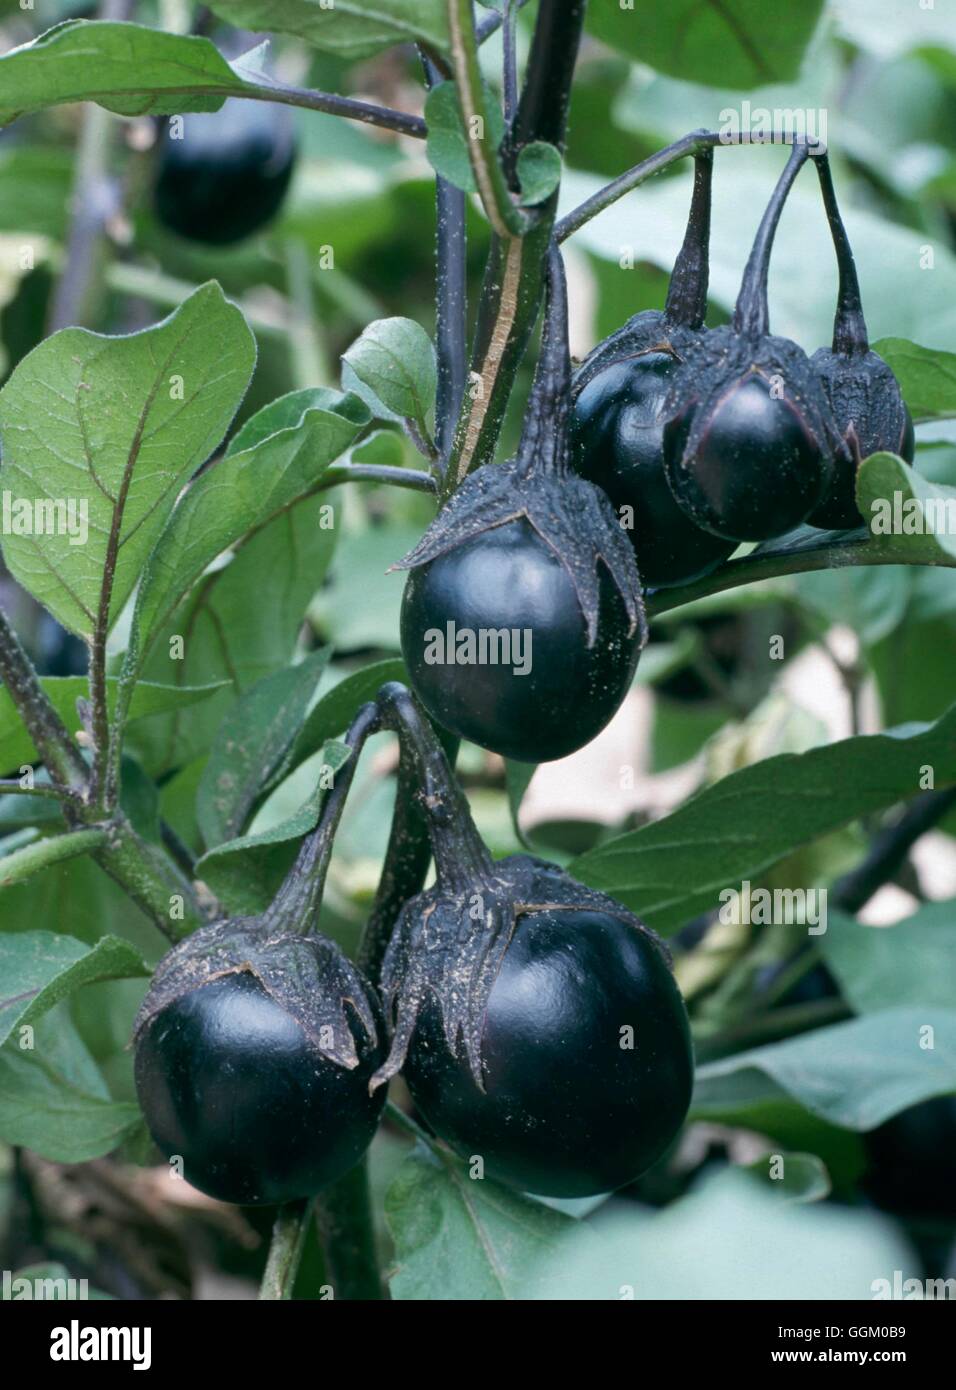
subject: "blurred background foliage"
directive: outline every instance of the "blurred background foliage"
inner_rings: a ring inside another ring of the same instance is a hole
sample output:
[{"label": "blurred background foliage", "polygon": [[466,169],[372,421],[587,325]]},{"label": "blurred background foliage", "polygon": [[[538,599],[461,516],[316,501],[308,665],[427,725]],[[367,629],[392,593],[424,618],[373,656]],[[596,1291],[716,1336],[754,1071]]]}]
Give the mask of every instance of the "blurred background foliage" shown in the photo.
[{"label": "blurred background foliage", "polygon": [[[466,1221],[462,1177],[384,1127],[372,1151],[380,1234],[396,1297],[616,1297],[625,1285],[638,1297],[864,1297],[879,1276],[956,1277],[956,1100],[941,1082],[928,1100],[902,1081],[895,1100],[862,1116],[857,1109],[898,1062],[899,1010],[939,1023],[950,1092],[956,1091],[953,983],[956,979],[956,814],[918,845],[863,913],[867,927],[833,921],[822,939],[788,928],[722,925],[711,910],[673,934],[678,974],[692,1008],[703,1069],[690,1125],[676,1150],[632,1189],[601,1202],[533,1204],[491,1193]],[[951,571],[897,566],[769,581],[673,611],[656,623],[632,695],[606,734],[571,760],[528,773],[467,745],[458,763],[481,829],[496,855],[515,851],[522,840],[563,863],[661,815],[734,770],[852,735],[939,717],[956,692],[956,588]],[[822,112],[873,339],[894,336],[951,352],[956,346],[956,19],[951,6],[864,0],[762,7],[780,31],[750,59],[725,28],[671,43],[683,5],[660,26],[614,27],[609,0],[594,0],[573,94],[562,211],[669,140],[741,107]],[[242,306],[259,342],[258,368],[238,422],[287,390],[339,383],[339,358],[370,320],[400,314],[433,331],[434,184],[423,143],[312,112],[296,111],[300,157],[284,212],[267,231],[234,248],[198,248],[163,230],[151,211],[154,120],[108,118],[117,199],[85,324],[106,333],[127,333],[155,321],[211,276]],[[264,1259],[267,1217],[223,1208],[166,1180],[138,1129],[126,1043],[143,980],[92,984],[44,1018],[43,1066],[0,1052],[0,1265],[62,1265],[118,1296],[249,1296]],[[433,505],[417,493],[364,485],[332,493],[338,525],[323,533],[303,508],[294,548],[284,523],[267,526],[198,597],[191,620],[203,634],[175,674],[160,654],[147,676],[222,687],[202,703],[140,719],[129,729],[130,787],[140,786],[143,824],[161,815],[194,854],[205,848],[195,810],[197,788],[219,726],[253,682],[324,645],[334,649],[317,694],[378,661],[396,675],[401,577],[385,571],[419,536]],[[59,105],[0,131],[0,375],[4,378],[46,334],[68,228],[80,108]],[[567,244],[574,351],[578,357],[640,307],[660,306],[687,215],[691,174],[682,165],[616,203]],[[107,931],[130,941],[152,962],[164,948],[155,931],[93,863],[78,859],[0,893],[0,934],[43,926],[92,945]],[[781,222],[771,274],[772,326],[811,351],[829,341],[837,274],[815,182],[808,176],[796,186]],[[324,913],[324,930],[353,947],[376,885],[394,798],[395,750],[384,737],[364,757],[339,835]],[[731,310],[753,233],[784,158],[779,148],[717,150],[710,323]],[[272,61],[282,79],[422,112],[424,91],[415,51],[400,46],[355,62],[278,35]],[[859,860],[882,822],[879,813],[799,843],[759,881],[769,887],[828,887]],[[83,675],[86,652],[4,574],[1,600],[43,674]],[[0,5],[3,52],[65,18],[94,16],[89,5],[38,0],[34,11]],[[936,482],[956,484],[956,419],[919,425],[916,467]],[[302,805],[315,781],[318,753],[278,783],[257,809],[252,829],[274,826]],[[418,467],[408,440],[386,421],[353,452],[356,459]],[[0,797],[5,852],[42,832],[19,798]],[[482,215],[470,206],[468,269],[475,302],[489,239]],[[501,457],[514,446],[530,375],[526,364],[514,394]],[[310,1242],[298,1282],[303,1297],[320,1283],[321,1255]],[[141,3],[139,22],[167,24],[189,6]],[[482,51],[487,78],[498,86],[501,45],[493,38]],[[34,1065],[35,1109],[23,1114],[21,1069]],[[770,1181],[768,1154],[785,1154],[786,1181]],[[534,5],[521,12],[518,53],[525,53]],[[783,637],[784,660],[767,658],[772,636]]]}]

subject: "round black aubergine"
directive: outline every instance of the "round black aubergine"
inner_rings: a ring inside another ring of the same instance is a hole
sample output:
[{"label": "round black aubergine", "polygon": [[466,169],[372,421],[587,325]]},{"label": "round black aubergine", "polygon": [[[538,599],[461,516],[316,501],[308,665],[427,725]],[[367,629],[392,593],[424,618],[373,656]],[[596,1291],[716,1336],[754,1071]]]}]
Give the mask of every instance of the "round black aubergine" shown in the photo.
[{"label": "round black aubergine", "polygon": [[[591,741],[608,723],[630,689],[639,654],[622,598],[602,566],[596,640],[588,647],[584,615],[569,574],[555,554],[523,518],[481,533],[408,573],[401,615],[401,644],[412,687],[430,714],[446,729],[503,756],[532,763],[564,757]],[[521,676],[505,664],[428,664],[424,658],[433,632],[447,634],[451,622],[456,633],[507,630],[531,634],[531,669]]]},{"label": "round black aubergine", "polygon": [[368,1081],[385,1053],[362,1044],[356,1031],[359,1065],[349,1070],[324,1057],[297,1021],[278,1004],[251,974],[237,972],[203,985],[176,1000],[151,1019],[136,1042],[135,1065],[136,1090],[151,1134],[166,1157],[181,1156],[185,1180],[214,1198],[239,1205],[277,1204],[313,1195],[354,1167],[372,1140],[385,1100],[386,1087],[369,1096]]},{"label": "round black aubergine", "polygon": [[185,116],[182,138],[172,139],[167,123],[159,139],[154,197],[157,216],[163,225],[187,239],[211,245],[225,245],[238,242],[264,227],[278,212],[290,182],[297,152],[291,115],[284,108],[267,103],[228,99],[217,113],[191,113]]},{"label": "round black aubergine", "polygon": [[[479,1089],[466,1062],[450,1054],[434,1000],[423,1004],[403,1069],[414,1101],[434,1131],[465,1159],[481,1156],[486,1176],[542,1196],[579,1197],[617,1189],[644,1173],[674,1142],[689,1108],[693,1071],[692,1047],[685,1005],[669,968],[655,942],[624,920],[599,911],[541,911],[520,917],[487,1003],[481,1054],[485,1091]],[[622,1046],[633,1029],[633,1048]]]},{"label": "round black aubergine", "polygon": [[677,502],[697,525],[725,539],[737,542],[769,540],[801,524],[818,503],[829,478],[829,462],[819,442],[789,398],[772,396],[769,383],[756,372],[733,380],[719,399],[709,405],[710,417],[691,459],[683,457],[699,405],[693,405],[667,422],[664,432],[665,472]]},{"label": "round black aubergine", "polygon": [[626,528],[634,548],[642,581],[648,589],[688,583],[711,572],[731,555],[736,545],[697,527],[677,503],[665,476],[663,463],[664,405],[677,361],[670,353],[654,352],[619,361],[588,381],[576,398],[572,416],[572,458],[578,474],[604,489],[618,514],[626,507],[633,511],[633,526]]}]

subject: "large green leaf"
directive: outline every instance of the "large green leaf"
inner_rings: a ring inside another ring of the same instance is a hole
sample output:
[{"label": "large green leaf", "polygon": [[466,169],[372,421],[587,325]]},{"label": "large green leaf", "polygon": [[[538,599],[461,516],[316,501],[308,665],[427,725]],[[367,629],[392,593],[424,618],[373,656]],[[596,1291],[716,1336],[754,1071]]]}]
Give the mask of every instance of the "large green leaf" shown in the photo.
[{"label": "large green leaf", "polygon": [[895,1270],[910,1278],[919,1275],[918,1260],[894,1221],[873,1212],[820,1202],[809,1206],[789,1204],[765,1188],[749,1173],[734,1168],[711,1175],[680,1199],[656,1211],[614,1200],[588,1219],[603,1238],[601,1263],[579,1273],[603,1292],[593,1296],[641,1300],[744,1300],[866,1300],[874,1297],[882,1279],[892,1282]]},{"label": "large green leaf", "polygon": [[[129,596],[183,483],[219,444],[245,392],[255,363],[255,343],[239,309],[226,301],[217,283],[203,286],[159,325],[136,334],[114,339],[73,327],[51,336],[21,361],[0,393],[0,438],[3,450],[1,485],[15,499],[44,499],[63,509],[74,504],[77,535],[67,535],[60,524],[34,535],[5,534],[4,559],[16,578],[67,628],[89,639],[98,626],[115,620]],[[76,545],[84,510],[89,534]]]},{"label": "large green leaf", "polygon": [[0,1044],[4,1043],[16,1027],[31,1022],[80,987],[98,980],[124,979],[149,974],[148,969],[135,949],[128,943],[113,936],[105,936],[92,947],[72,937],[39,930],[0,936]]},{"label": "large green leaf", "polygon": [[638,61],[668,74],[709,85],[717,78],[724,87],[747,88],[793,77],[799,71],[803,56],[824,7],[824,0],[809,0],[799,5],[766,5],[763,0],[672,0],[664,7],[655,0],[636,0],[626,7],[609,0],[600,0],[588,7],[587,26],[593,34]]},{"label": "large green leaf", "polygon": [[299,663],[264,678],[244,693],[221,725],[200,782],[197,797],[197,818],[207,846],[213,847],[238,837],[254,804],[281,762],[300,728],[307,709],[331,652],[324,648]]},{"label": "large green leaf", "polygon": [[[148,771],[155,775],[186,764],[209,748],[219,727],[238,695],[267,675],[290,664],[308,602],[321,584],[335,544],[337,530],[322,529],[319,497],[301,501],[245,540],[226,565],[207,573],[174,612],[145,663],[144,674],[152,680],[186,685],[216,681],[227,681],[227,687],[195,710],[142,720],[130,730],[130,745]],[[172,656],[169,642],[178,636],[183,639],[182,660]],[[268,584],[268,602],[263,602],[264,584]]]},{"label": "large green leaf", "polygon": [[[127,720],[132,721],[167,711],[180,709],[210,698],[224,686],[222,682],[197,687],[191,686],[160,685],[149,681],[138,682],[133,694]],[[7,773],[34,762],[37,756],[34,744],[7,690],[0,687],[0,771]],[[76,702],[78,698],[89,699],[88,678],[81,676],[42,678],[41,684],[68,729],[79,728]],[[107,694],[110,711],[116,706],[118,682],[110,677],[107,682]]]},{"label": "large green leaf", "polygon": [[873,344],[873,348],[892,368],[899,381],[907,404],[916,420],[929,420],[956,416],[956,353],[922,347],[904,338],[885,338]]},{"label": "large green leaf", "polygon": [[217,14],[234,24],[259,32],[268,31],[295,35],[320,48],[351,58],[363,57],[389,46],[422,40],[442,51],[448,50],[448,32],[444,0],[334,0],[334,4],[317,0],[215,0],[209,7]]},{"label": "large green leaf", "polygon": [[141,1116],[136,1104],[113,1101],[100,1072],[72,1022],[64,1003],[36,1022],[32,1048],[20,1047],[18,1038],[12,1036],[0,1050],[0,1136],[6,1143],[23,1146],[55,1162],[80,1163],[112,1151],[141,1126]]},{"label": "large green leaf", "polygon": [[878,453],[865,460],[857,473],[857,505],[868,522],[875,541],[886,551],[912,564],[956,563],[956,488],[932,483],[892,453]]},{"label": "large green leaf", "polygon": [[[296,856],[301,839],[315,828],[328,789],[321,779],[316,790],[293,814],[263,831],[251,833],[218,845],[198,861],[196,873],[211,889],[219,901],[234,915],[256,915],[268,906]],[[323,768],[334,776],[349,758],[351,751],[346,744],[328,743],[323,750]]]},{"label": "large green leaf", "polygon": [[129,655],[131,668],[147,646],[150,633],[166,622],[182,597],[219,554],[317,488],[327,467],[351,444],[370,416],[359,398],[318,388],[294,392],[272,403],[245,423],[220,461],[200,475],[175,507],[153,552],[137,596]]},{"label": "large green leaf", "polygon": [[908,1006],[882,1010],[830,1027],[820,1028],[786,1041],[746,1051],[699,1067],[691,1112],[700,1119],[724,1111],[731,1102],[738,1114],[750,1104],[758,1107],[782,1092],[792,1097],[813,1114],[839,1126],[858,1131],[871,1130],[895,1114],[933,1096],[956,1091],[956,1013],[933,1008]]},{"label": "large green leaf", "polygon": [[226,61],[209,39],[174,34],[130,23],[70,19],[52,28],[31,42],[9,51],[0,58],[0,126],[21,115],[62,103],[91,99],[111,111],[127,116],[218,110],[225,98],[259,85],[246,79]]},{"label": "large green leaf", "polygon": [[450,1156],[435,1154],[419,1144],[403,1163],[385,1198],[386,1217],[396,1248],[397,1268],[390,1283],[392,1297],[403,1300],[486,1300],[600,1296],[576,1286],[577,1261],[598,1243],[586,1226],[552,1209],[516,1194],[487,1179],[471,1179],[466,1166]]},{"label": "large green leaf", "polygon": [[849,822],[917,794],[925,769],[932,767],[937,788],[956,783],[956,705],[932,725],[909,725],[881,734],[851,738],[801,754],[772,757],[723,778],[662,819],[612,839],[575,860],[569,868],[575,876],[623,901],[651,926],[666,933],[717,904],[720,891],[737,886],[744,879],[754,879],[795,849]]},{"label": "large green leaf", "polygon": [[926,903],[912,916],[890,927],[868,927],[841,913],[829,912],[827,933],[819,938],[818,946],[829,969],[839,982],[841,994],[857,1013],[867,1013],[900,1005],[918,1005],[928,1008],[952,1008],[956,975],[956,898],[943,902]]}]

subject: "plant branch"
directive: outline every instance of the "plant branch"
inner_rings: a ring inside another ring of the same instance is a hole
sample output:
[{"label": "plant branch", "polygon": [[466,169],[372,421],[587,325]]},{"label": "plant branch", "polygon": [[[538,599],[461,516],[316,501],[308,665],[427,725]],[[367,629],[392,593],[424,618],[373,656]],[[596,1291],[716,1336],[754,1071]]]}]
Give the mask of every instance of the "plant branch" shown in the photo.
[{"label": "plant branch", "polygon": [[25,795],[58,800],[62,799],[62,792],[51,784],[44,784],[29,786],[23,786],[19,779],[0,779],[0,794]]},{"label": "plant branch", "polygon": [[[465,192],[436,174],[436,354],[437,358],[436,435],[440,471],[444,473],[452,447],[455,425],[461,406],[467,375],[467,253]],[[433,61],[426,56],[424,62],[426,80],[431,87],[442,78]]]},{"label": "plant branch", "polygon": [[857,913],[883,885],[893,879],[905,862],[910,850],[919,839],[956,807],[956,787],[938,791],[928,791],[915,798],[894,823],[880,831],[875,837],[863,861],[839,880],[828,895],[833,905],[848,913]]},{"label": "plant branch", "polygon": [[324,473],[317,492],[343,483],[354,482],[371,482],[429,493],[435,493],[436,485],[434,477],[425,471],[387,465],[359,464],[331,464]]},{"label": "plant branch", "polygon": [[[65,264],[54,291],[48,322],[48,334],[82,322],[89,304],[99,261],[103,251],[103,236],[108,221],[117,209],[117,192],[109,171],[114,121],[103,107],[88,102],[82,114],[70,204],[70,221],[66,244]],[[121,21],[128,18],[132,8],[131,0],[102,0],[97,17],[103,21]]]},{"label": "plant branch", "polygon": [[[503,11],[496,11],[482,18],[476,26],[476,37],[479,47],[501,27],[504,17]],[[510,0],[516,10],[523,8],[529,0]]]},{"label": "plant branch", "polygon": [[[544,273],[557,199],[557,191],[536,210],[536,217],[523,236],[493,236],[480,299],[471,362],[472,389],[464,393],[451,455],[442,488],[446,497],[473,470],[492,459],[518,367],[530,339],[542,299]],[[516,119],[506,137],[507,155],[516,159],[522,144],[542,140],[563,148],[570,89],[586,10],[582,0],[541,0]]]},{"label": "plant branch", "polygon": [[[744,132],[733,134],[698,129],[686,135],[642,161],[603,187],[556,223],[553,233],[559,242],[564,241],[594,217],[625,195],[665,169],[684,158],[698,155],[707,149],[728,146],[756,144],[786,144],[801,143],[803,139],[783,132],[773,132],[770,136],[752,139],[750,133]],[[807,142],[813,155],[825,153],[825,147],[817,142]]]},{"label": "plant branch", "polygon": [[648,615],[653,618],[692,602],[744,585],[795,574],[857,566],[896,564],[931,564],[956,568],[956,558],[940,557],[931,561],[924,556],[910,560],[862,531],[843,534],[836,541],[832,532],[801,533],[784,544],[776,543],[760,547],[749,555],[726,563],[704,578],[679,588],[650,591],[647,602]]},{"label": "plant branch", "polygon": [[532,224],[532,219],[517,206],[512,197],[498,152],[487,139],[492,129],[487,108],[485,88],[482,80],[474,22],[472,0],[446,0],[454,73],[465,129],[469,158],[483,209],[494,232],[499,238],[522,237]]},{"label": "plant branch", "polygon": [[363,1158],[355,1167],[317,1197],[315,1204],[317,1228],[324,1259],[325,1271],[335,1299],[350,1301],[376,1301],[386,1298],[378,1265],[368,1183],[367,1158]]},{"label": "plant branch", "polygon": [[276,1214],[267,1261],[259,1292],[259,1300],[287,1300],[291,1297],[304,1246],[308,1220],[312,1210],[312,1203],[309,1199],[289,1203],[279,1208]]},{"label": "plant branch", "polygon": [[73,831],[37,841],[0,858],[0,888],[17,883],[50,866],[97,850],[106,842],[107,834],[103,829],[93,828]]},{"label": "plant branch", "polygon": [[79,749],[72,739],[55,708],[43,689],[32,665],[4,614],[0,611],[0,675],[54,784],[74,800],[80,801],[85,797],[88,780],[88,769]]},{"label": "plant branch", "polygon": [[424,141],[428,133],[424,118],[379,105],[320,91],[270,81],[254,85],[250,84],[238,91],[232,88],[204,88],[202,91],[224,96],[278,103],[321,112],[358,121]]}]

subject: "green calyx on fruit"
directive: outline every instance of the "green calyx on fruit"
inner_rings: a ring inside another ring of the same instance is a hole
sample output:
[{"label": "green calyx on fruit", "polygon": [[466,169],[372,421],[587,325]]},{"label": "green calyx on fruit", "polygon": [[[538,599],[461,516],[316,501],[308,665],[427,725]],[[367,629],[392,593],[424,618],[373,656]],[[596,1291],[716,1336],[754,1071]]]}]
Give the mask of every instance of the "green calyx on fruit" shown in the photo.
[{"label": "green calyx on fruit", "polygon": [[431,829],[437,876],[436,885],[405,903],[385,954],[380,983],[392,1040],[388,1058],[372,1078],[375,1086],[402,1070],[417,1105],[436,1133],[462,1156],[482,1156],[487,1175],[541,1194],[572,1196],[610,1190],[634,1179],[661,1155],[678,1132],[691,1099],[692,1057],[686,1013],[664,946],[625,907],[541,860],[520,854],[492,863],[446,765],[435,762],[422,798]]},{"label": "green calyx on fruit", "polygon": [[884,450],[898,454],[907,462],[912,462],[915,451],[913,423],[894,373],[883,359],[870,349],[855,261],[836,198],[829,162],[825,154],[815,161],[838,263],[839,283],[832,347],[818,349],[811,359],[832,412],[844,448],[837,452],[835,474],[826,496],[809,517],[810,524],[829,529],[845,529],[860,526],[863,520],[856,506],[855,488],[858,465],[870,454]]},{"label": "green calyx on fruit", "polygon": [[746,269],[732,324],[705,333],[674,375],[666,409],[668,420],[664,433],[664,468],[677,503],[697,525],[729,541],[756,541],[774,538],[802,523],[824,495],[832,476],[834,447],[840,447],[834,421],[818,378],[802,348],[790,340],[770,335],[767,286],[771,248],[785,199],[808,154],[807,145],[795,145],[763,217]]},{"label": "green calyx on fruit", "polygon": [[[568,353],[566,288],[560,253],[554,245],[549,256],[549,288],[542,345],[523,435],[514,460],[478,469],[456,490],[418,544],[397,566],[410,570],[402,612],[402,648],[416,694],[441,725],[503,755],[534,761],[553,759],[584,745],[603,728],[626,695],[647,630],[639,577],[631,548],[603,491],[571,473],[569,465],[570,358]],[[517,659],[501,660],[503,634],[523,645]],[[487,651],[488,633],[496,637],[496,651]]]}]

